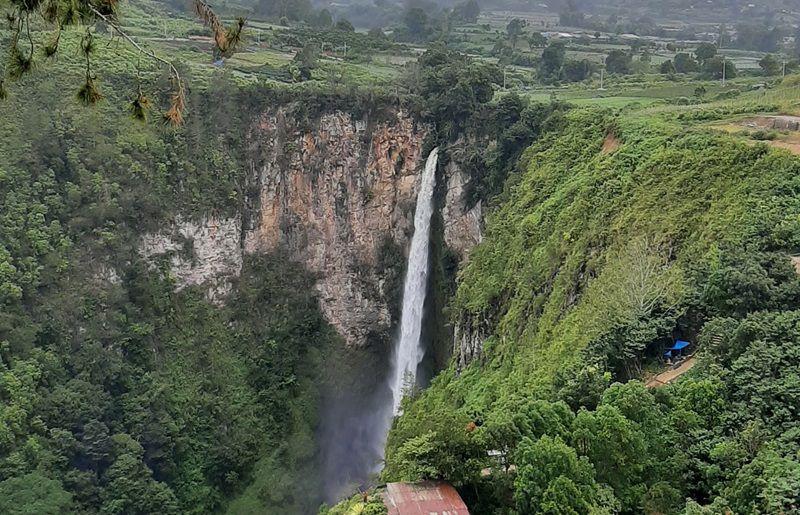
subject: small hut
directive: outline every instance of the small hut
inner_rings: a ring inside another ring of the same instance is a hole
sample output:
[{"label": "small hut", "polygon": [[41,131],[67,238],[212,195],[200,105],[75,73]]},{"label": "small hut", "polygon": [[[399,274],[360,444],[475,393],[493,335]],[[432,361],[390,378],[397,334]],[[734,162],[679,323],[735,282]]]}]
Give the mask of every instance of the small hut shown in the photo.
[{"label": "small hut", "polygon": [[460,496],[453,486],[443,481],[425,481],[417,483],[388,483],[385,490],[382,494],[383,500],[388,510],[388,515],[469,515],[468,510]]}]

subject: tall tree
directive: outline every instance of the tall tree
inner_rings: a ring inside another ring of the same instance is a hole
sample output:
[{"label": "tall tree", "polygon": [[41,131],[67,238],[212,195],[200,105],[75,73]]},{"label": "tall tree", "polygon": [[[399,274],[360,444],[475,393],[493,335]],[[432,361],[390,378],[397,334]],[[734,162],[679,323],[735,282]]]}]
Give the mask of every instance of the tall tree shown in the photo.
[{"label": "tall tree", "polygon": [[697,62],[687,53],[682,52],[675,55],[673,62],[676,73],[692,73],[698,71],[699,67]]},{"label": "tall tree", "polygon": [[758,63],[764,75],[771,76],[777,75],[781,73],[782,63],[772,54],[768,54],[761,58]]},{"label": "tall tree", "polygon": [[513,50],[515,50],[519,38],[523,33],[526,22],[519,18],[514,18],[507,24],[506,31]]},{"label": "tall tree", "polygon": [[695,50],[695,55],[697,59],[701,64],[717,55],[717,45],[710,43],[700,43]]},{"label": "tall tree", "polygon": [[302,50],[297,53],[293,59],[293,62],[297,67],[301,80],[307,80],[311,79],[312,71],[317,68],[317,62],[319,55],[319,49],[314,41],[303,46]]},{"label": "tall tree", "polygon": [[561,79],[565,59],[566,51],[565,45],[560,42],[553,42],[544,49],[539,66],[538,74],[541,82],[553,82]]},{"label": "tall tree", "polygon": [[611,50],[611,51],[605,60],[606,68],[609,73],[622,75],[631,73],[632,58],[628,52],[619,49]]},{"label": "tall tree", "polygon": [[173,492],[165,484],[154,481],[152,477],[152,472],[141,460],[143,450],[140,445],[127,434],[121,434],[113,436],[114,444],[118,455],[113,463],[105,473],[104,481],[108,484],[103,502],[102,511],[106,513],[123,513],[133,515],[148,515],[153,513],[168,514],[178,513],[178,504]]},{"label": "tall tree", "polygon": [[586,457],[595,466],[598,482],[610,484],[625,507],[634,508],[639,500],[636,486],[641,480],[648,457],[643,433],[614,406],[602,405],[595,412],[581,411],[576,417],[573,427],[573,442],[579,454]]},{"label": "tall tree", "polygon": [[720,79],[724,77],[728,79],[736,78],[737,74],[737,70],[734,63],[730,60],[719,56],[710,59],[705,62],[702,70],[711,77],[715,79]]},{"label": "tall tree", "polygon": [[541,512],[543,507],[550,507],[549,513],[590,513],[598,501],[600,489],[595,480],[593,466],[584,458],[579,458],[574,449],[570,447],[559,437],[553,438],[545,435],[534,441],[527,437],[522,440],[516,455],[517,474],[514,483],[514,500],[520,513],[534,513]]},{"label": "tall tree", "polygon": [[533,31],[527,35],[527,41],[530,49],[539,48],[544,48],[547,44],[547,39],[542,33],[537,31]]},{"label": "tall tree", "polygon": [[659,70],[662,75],[663,74],[668,75],[672,74],[677,73],[676,66],[672,60],[668,60],[660,64]]},{"label": "tall tree", "polygon": [[582,60],[567,60],[564,66],[564,77],[567,82],[579,82],[588,78],[592,72],[591,64],[588,60],[584,59]]}]

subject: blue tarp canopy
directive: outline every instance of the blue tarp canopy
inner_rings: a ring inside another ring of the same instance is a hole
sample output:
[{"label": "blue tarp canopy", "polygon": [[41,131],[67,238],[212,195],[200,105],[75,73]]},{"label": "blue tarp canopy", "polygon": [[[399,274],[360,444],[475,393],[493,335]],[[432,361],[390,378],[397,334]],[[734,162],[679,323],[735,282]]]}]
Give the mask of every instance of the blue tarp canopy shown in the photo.
[{"label": "blue tarp canopy", "polygon": [[668,349],[664,352],[664,357],[672,357],[674,351],[680,351],[690,345],[690,342],[682,340],[677,340],[673,345],[673,346]]},{"label": "blue tarp canopy", "polygon": [[690,345],[690,343],[686,341],[681,340],[677,340],[670,350],[680,350]]}]

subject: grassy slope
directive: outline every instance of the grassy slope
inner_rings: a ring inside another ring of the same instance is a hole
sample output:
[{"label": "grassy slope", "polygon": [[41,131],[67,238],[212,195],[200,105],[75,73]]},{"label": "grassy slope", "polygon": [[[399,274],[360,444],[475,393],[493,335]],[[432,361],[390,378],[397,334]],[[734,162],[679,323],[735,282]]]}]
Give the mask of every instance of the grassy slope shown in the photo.
[{"label": "grassy slope", "polygon": [[[583,349],[621,317],[629,316],[608,300],[617,294],[626,245],[640,237],[670,246],[677,278],[669,294],[678,303],[692,293],[691,270],[714,262],[720,249],[748,244],[796,251],[796,242],[785,236],[797,231],[800,203],[796,197],[800,159],[760,144],[753,146],[731,136],[711,132],[694,122],[678,119],[684,109],[669,107],[620,115],[592,108],[571,112],[564,130],[528,150],[526,172],[507,188],[507,200],[488,219],[485,242],[475,249],[460,279],[460,286],[453,307],[454,316],[476,321],[490,319],[492,330],[485,344],[486,358],[457,376],[452,368],[444,371],[399,420],[390,439],[389,460],[394,446],[413,433],[427,414],[445,405],[466,412],[490,413],[493,405],[521,397],[549,397],[556,373],[580,361]],[[797,108],[797,88],[785,88],[756,98],[752,95],[706,107],[722,119],[731,111],[758,110],[765,102],[788,113]],[[600,150],[608,133],[617,136],[622,146],[608,154]]]}]

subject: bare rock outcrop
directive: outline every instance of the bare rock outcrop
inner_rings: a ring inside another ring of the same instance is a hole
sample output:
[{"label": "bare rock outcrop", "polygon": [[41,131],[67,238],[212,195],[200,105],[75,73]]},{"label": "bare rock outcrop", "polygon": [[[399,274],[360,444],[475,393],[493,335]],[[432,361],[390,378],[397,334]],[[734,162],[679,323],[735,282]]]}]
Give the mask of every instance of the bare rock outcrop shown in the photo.
[{"label": "bare rock outcrop", "polygon": [[453,342],[453,355],[455,359],[456,371],[460,373],[472,362],[481,360],[483,353],[483,346],[488,334],[490,334],[488,321],[482,321],[478,322],[465,316],[454,325]]},{"label": "bare rock outcrop", "polygon": [[372,123],[368,120],[353,120],[349,114],[339,112],[323,115],[313,131],[302,131],[280,111],[264,114],[254,136],[263,144],[264,160],[258,177],[260,194],[258,213],[246,234],[245,247],[247,252],[269,251],[280,247],[289,249],[290,255],[319,277],[317,284],[323,313],[351,345],[362,345],[370,334],[387,330],[391,324],[387,298],[377,265],[378,251],[384,239],[389,238],[404,247],[413,229],[412,215],[422,157],[422,142],[427,131],[401,112],[384,121]]},{"label": "bare rock outcrop", "polygon": [[241,218],[221,218],[209,217],[199,221],[177,219],[173,225],[158,233],[145,234],[142,238],[139,248],[140,255],[151,261],[161,258],[169,259],[171,272],[178,290],[195,285],[207,287],[208,297],[218,304],[231,289],[231,279],[239,275],[241,271],[243,258],[240,245]]},{"label": "bare rock outcrop", "polygon": [[450,248],[458,252],[462,259],[466,258],[470,250],[482,240],[482,206],[480,201],[470,209],[466,209],[464,200],[466,188],[469,178],[452,160],[445,168],[445,176],[447,180],[445,200],[442,210],[442,215],[444,222],[444,237],[446,245]]}]

